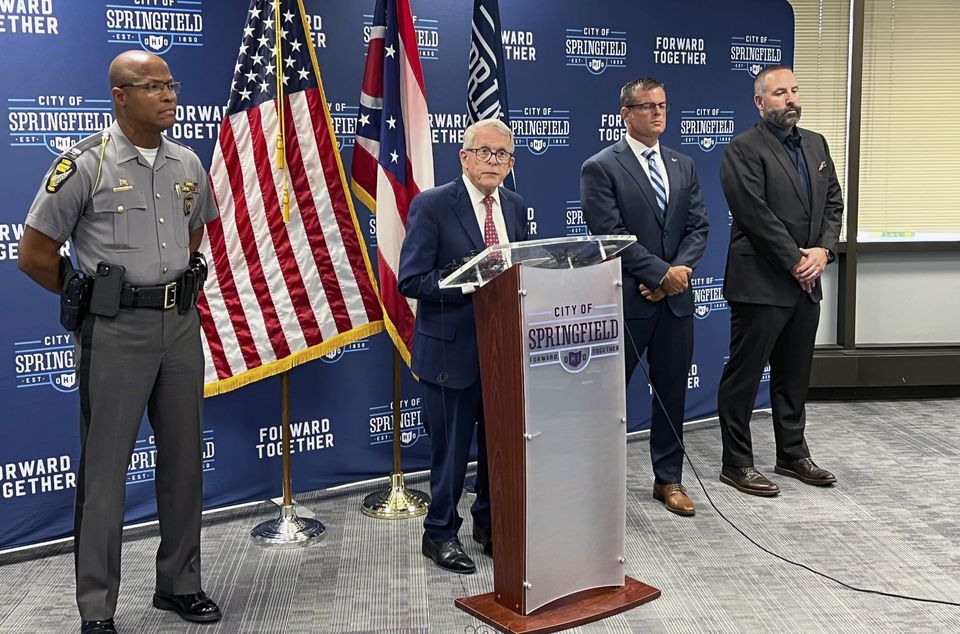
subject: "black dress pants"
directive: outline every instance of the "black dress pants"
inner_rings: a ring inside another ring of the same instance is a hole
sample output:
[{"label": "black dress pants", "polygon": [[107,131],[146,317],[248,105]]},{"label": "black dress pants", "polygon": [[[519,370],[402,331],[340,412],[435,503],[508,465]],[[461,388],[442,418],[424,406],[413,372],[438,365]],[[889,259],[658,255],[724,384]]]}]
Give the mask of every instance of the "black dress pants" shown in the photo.
[{"label": "black dress pants", "polygon": [[816,334],[821,306],[802,295],[796,305],[787,307],[735,302],[729,302],[731,317],[730,356],[722,374],[718,395],[718,409],[723,444],[722,461],[725,466],[753,466],[753,454],[749,425],[763,371],[768,361],[770,365],[770,390],[777,459],[792,460],[810,456],[804,437],[805,421],[805,404],[809,383]]}]

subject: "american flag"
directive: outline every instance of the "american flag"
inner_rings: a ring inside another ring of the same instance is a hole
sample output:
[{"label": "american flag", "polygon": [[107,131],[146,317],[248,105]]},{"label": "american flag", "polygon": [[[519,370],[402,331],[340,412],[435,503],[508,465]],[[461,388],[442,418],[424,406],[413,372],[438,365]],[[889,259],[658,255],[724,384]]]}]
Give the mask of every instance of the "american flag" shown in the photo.
[{"label": "american flag", "polygon": [[[472,22],[471,39],[468,61],[467,106],[468,125],[484,119],[500,118],[508,127],[510,126],[508,97],[502,41],[498,0],[475,0]],[[514,173],[512,169],[503,185],[512,190],[516,190]]]},{"label": "american flag", "polygon": [[[228,391],[328,353],[355,340],[382,330],[382,317],[374,279],[343,172],[307,21],[298,0],[251,1],[226,110],[209,176],[221,215],[208,225],[202,249],[207,254],[210,273],[198,306],[201,314],[203,347],[206,359],[205,392],[210,395]],[[286,171],[277,168],[278,109],[276,101],[278,76],[282,84]],[[281,209],[285,182],[289,192],[289,222],[285,224]],[[280,4],[280,16],[273,10]]]},{"label": "american flag", "polygon": [[353,191],[377,216],[378,272],[386,328],[402,357],[409,365],[416,310],[416,301],[401,296],[397,289],[397,272],[409,205],[416,193],[434,186],[431,134],[422,69],[408,0],[377,0],[369,42],[356,128],[356,140],[351,168]]}]

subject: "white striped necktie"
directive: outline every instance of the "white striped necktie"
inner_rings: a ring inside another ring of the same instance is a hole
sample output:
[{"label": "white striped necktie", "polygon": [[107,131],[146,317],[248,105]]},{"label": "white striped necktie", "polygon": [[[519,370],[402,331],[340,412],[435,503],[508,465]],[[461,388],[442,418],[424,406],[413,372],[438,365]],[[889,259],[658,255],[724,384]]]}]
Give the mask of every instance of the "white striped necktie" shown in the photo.
[{"label": "white striped necktie", "polygon": [[649,176],[651,183],[656,194],[657,201],[660,208],[661,212],[665,213],[666,209],[666,191],[663,179],[658,168],[655,160],[656,152],[652,149],[648,149],[643,152],[643,157],[648,160]]}]

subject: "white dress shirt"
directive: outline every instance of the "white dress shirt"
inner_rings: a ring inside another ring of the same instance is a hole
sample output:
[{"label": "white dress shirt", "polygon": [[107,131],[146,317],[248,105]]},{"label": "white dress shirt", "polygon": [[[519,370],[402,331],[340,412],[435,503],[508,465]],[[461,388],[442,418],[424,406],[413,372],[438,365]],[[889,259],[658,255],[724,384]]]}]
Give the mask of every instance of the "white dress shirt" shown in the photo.
[{"label": "white dress shirt", "polygon": [[653,146],[649,147],[635,139],[627,132],[625,139],[638,160],[648,179],[650,179],[648,159],[643,156],[644,152],[649,149],[653,149],[656,153],[654,159],[657,166],[665,188],[666,202],[669,203],[669,197],[670,187],[667,173],[658,142]]},{"label": "white dress shirt", "polygon": [[[486,208],[484,202],[485,195],[470,181],[466,174],[462,174],[461,176],[468,192],[477,220],[482,238],[485,234]],[[492,215],[494,224],[497,234],[498,243],[503,244],[509,242],[508,236],[502,211],[498,187],[491,195],[494,200]]]}]

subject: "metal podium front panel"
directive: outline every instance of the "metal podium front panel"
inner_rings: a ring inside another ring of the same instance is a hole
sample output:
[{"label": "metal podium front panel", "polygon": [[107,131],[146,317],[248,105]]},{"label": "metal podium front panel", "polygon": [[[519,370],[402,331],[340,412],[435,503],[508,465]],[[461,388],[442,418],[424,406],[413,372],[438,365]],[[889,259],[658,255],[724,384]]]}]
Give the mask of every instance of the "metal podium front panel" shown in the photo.
[{"label": "metal podium front panel", "polygon": [[624,557],[626,418],[620,263],[618,259],[586,267],[554,270],[521,266],[522,322],[524,330],[524,391],[526,430],[526,614],[562,596],[582,590],[624,584]]}]

